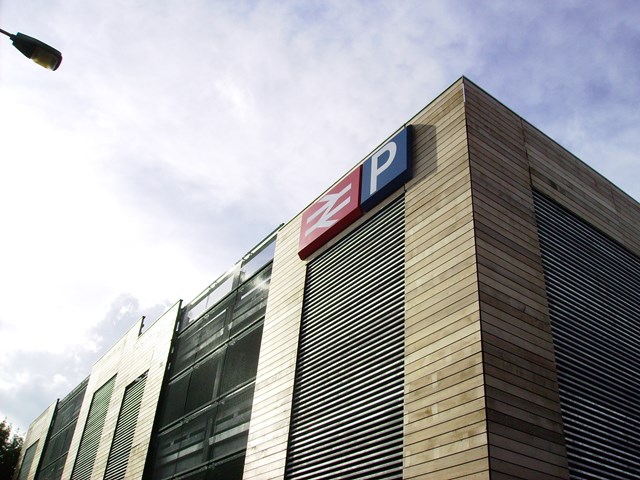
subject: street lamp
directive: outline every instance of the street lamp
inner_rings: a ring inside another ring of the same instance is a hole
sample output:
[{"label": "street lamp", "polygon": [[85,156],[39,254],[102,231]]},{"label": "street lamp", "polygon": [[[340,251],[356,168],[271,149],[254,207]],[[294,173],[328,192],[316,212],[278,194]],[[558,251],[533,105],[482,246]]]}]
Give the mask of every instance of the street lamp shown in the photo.
[{"label": "street lamp", "polygon": [[13,34],[0,29],[0,33],[9,37],[12,41],[14,46],[27,57],[45,68],[55,71],[60,65],[62,60],[62,56],[61,52],[50,46],[34,38],[21,33]]}]

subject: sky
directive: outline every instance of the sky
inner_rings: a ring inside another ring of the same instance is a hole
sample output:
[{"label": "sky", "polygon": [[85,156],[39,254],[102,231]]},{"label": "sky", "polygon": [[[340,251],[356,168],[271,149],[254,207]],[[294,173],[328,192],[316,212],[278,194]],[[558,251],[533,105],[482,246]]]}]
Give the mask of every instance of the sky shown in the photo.
[{"label": "sky", "polygon": [[640,201],[640,2],[633,0],[584,1],[520,0],[277,1],[157,0],[0,0],[0,28],[33,36],[59,49],[65,58],[57,72],[46,71],[23,57],[6,38],[0,38],[0,391],[0,415],[24,433],[33,419],[87,376],[93,363],[143,315],[151,322],[178,299],[191,300],[276,227],[291,218],[460,76],[469,78]]}]

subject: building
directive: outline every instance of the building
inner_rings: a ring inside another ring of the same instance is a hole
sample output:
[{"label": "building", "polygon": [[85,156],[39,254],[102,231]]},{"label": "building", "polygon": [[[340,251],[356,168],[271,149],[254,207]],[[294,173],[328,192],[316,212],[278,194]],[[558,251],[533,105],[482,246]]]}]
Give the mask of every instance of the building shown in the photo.
[{"label": "building", "polygon": [[87,379],[33,422],[28,432],[18,479],[314,479],[640,479],[640,205],[582,162],[467,79],[461,78],[397,131],[299,215],[275,231],[191,303],[178,303],[149,327],[138,324],[95,365]]}]

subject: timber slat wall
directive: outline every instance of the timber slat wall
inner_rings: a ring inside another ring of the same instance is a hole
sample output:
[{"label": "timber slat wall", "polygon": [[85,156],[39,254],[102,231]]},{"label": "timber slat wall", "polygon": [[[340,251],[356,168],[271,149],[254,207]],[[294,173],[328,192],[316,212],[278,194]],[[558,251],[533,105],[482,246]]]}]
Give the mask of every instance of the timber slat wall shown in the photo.
[{"label": "timber slat wall", "polygon": [[514,478],[529,479],[567,479],[568,474],[549,314],[536,227],[528,159],[522,122],[520,118],[471,83],[465,80],[467,122],[473,203],[477,242],[478,275],[485,372],[489,450],[492,479]]},{"label": "timber slat wall", "polygon": [[406,185],[406,237],[405,304],[406,312],[405,347],[405,412],[404,479],[439,479],[489,479],[489,471],[477,275],[469,162],[462,81],[458,81],[410,122],[414,130],[414,177]]},{"label": "timber slat wall", "polygon": [[284,477],[287,445],[292,404],[293,391],[305,276],[305,263],[299,259],[297,253],[300,223],[300,216],[283,228],[278,234],[270,287],[270,291],[264,323],[262,340],[245,462],[243,479],[280,479]]}]

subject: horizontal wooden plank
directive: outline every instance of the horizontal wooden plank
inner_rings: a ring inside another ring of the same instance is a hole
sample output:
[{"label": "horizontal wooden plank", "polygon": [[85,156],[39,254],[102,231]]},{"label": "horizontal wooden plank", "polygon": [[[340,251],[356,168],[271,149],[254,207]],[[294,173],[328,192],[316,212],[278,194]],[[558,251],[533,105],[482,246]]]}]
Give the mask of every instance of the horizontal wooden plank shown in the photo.
[{"label": "horizontal wooden plank", "polygon": [[494,381],[496,380],[488,374],[485,377],[486,381],[485,388],[487,398],[491,398],[496,399],[505,404],[528,412],[535,415],[537,422],[528,422],[538,425],[545,426],[547,420],[560,425],[562,424],[560,413],[559,402],[556,400],[549,399],[533,393],[516,387],[505,382]]},{"label": "horizontal wooden plank", "polygon": [[405,360],[405,374],[409,374],[420,371],[430,365],[435,369],[440,367],[442,362],[446,362],[451,357],[458,352],[480,341],[480,330],[470,332],[467,336],[461,337],[450,343],[445,345],[429,354],[429,356],[417,355],[410,360]]},{"label": "horizontal wooden plank", "polygon": [[445,381],[434,391],[427,395],[423,392],[417,390],[407,393],[407,414],[406,418],[408,422],[412,422],[420,420],[435,413],[441,412],[459,405],[479,398],[485,393],[482,387],[484,383],[484,377],[472,369],[466,369],[454,378],[448,379],[453,385],[447,386]]},{"label": "horizontal wooden plank", "polygon": [[485,445],[427,462],[421,463],[404,469],[404,476],[406,479],[413,478],[418,476],[422,479],[432,479],[455,478],[460,476],[487,470],[488,468],[488,447]]},{"label": "horizontal wooden plank", "polygon": [[[459,453],[468,451],[477,447],[487,445],[487,436],[485,431],[472,436],[464,435],[460,438],[452,442],[443,444],[441,443],[431,445],[438,445],[426,450],[412,452],[410,448],[407,452],[412,454],[406,456],[405,463],[405,468],[409,469],[413,466],[423,464],[427,462],[435,461]],[[468,429],[465,433],[469,434]]]},{"label": "horizontal wooden plank", "polygon": [[[530,410],[523,405],[516,406],[492,397],[493,396],[486,396],[485,400],[487,405],[487,410],[502,413],[512,418],[515,418],[523,421],[531,425],[538,426],[544,429],[552,431],[559,434],[562,434],[562,424],[549,418],[540,416]],[[489,425],[489,431],[491,431],[491,427]]]},{"label": "horizontal wooden plank", "polygon": [[522,445],[517,449],[523,453],[526,447],[521,446],[533,446],[541,452],[547,452],[556,456],[554,462],[559,465],[560,458],[566,457],[566,449],[564,445],[552,442],[547,439],[538,437],[530,434],[519,428],[515,428],[509,425],[505,425],[494,422],[492,426],[492,432],[489,438],[490,443],[493,435],[498,436],[514,442]]},{"label": "horizontal wooden plank", "polygon": [[477,266],[479,282],[484,282],[491,285],[498,284],[504,285],[514,292],[514,297],[526,303],[525,298],[531,301],[531,306],[537,308],[541,308],[544,313],[548,312],[548,302],[544,283],[537,278],[535,282],[530,278],[525,277],[519,270],[513,268],[509,265],[505,266],[498,263],[484,261],[484,257],[479,256],[479,261]]},{"label": "horizontal wooden plank", "polygon": [[454,350],[446,352],[440,350],[437,355],[431,355],[424,367],[412,370],[405,369],[405,390],[407,394],[412,391],[413,385],[419,385],[420,379],[424,377],[428,377],[433,373],[437,372],[451,364],[458,362],[466,358],[481,352],[481,344],[479,340],[471,343],[466,342],[457,342],[454,347]]},{"label": "horizontal wooden plank", "polygon": [[449,201],[443,202],[437,209],[426,211],[421,211],[419,215],[411,215],[411,221],[406,223],[406,234],[409,238],[407,243],[412,246],[422,244],[432,239],[445,228],[453,224],[462,218],[471,219],[472,211],[471,207],[472,203],[468,187],[468,178],[463,177],[455,186],[456,190],[448,190],[446,199]]},{"label": "horizontal wooden plank", "polygon": [[405,342],[406,352],[409,353],[417,347],[411,346],[425,337],[430,336],[462,318],[464,318],[480,309],[475,295],[469,295],[460,301],[454,302],[429,317],[422,318],[422,321],[414,321],[412,317],[412,323],[408,325],[405,331]]},{"label": "horizontal wooden plank", "polygon": [[[451,362],[447,365],[437,370],[428,369],[422,376],[411,382],[407,382],[405,388],[406,394],[405,398],[407,411],[414,411],[422,406],[429,405],[457,394],[456,387],[472,378],[479,377],[481,382],[477,385],[468,384],[464,387],[460,387],[461,391],[465,391],[485,383],[482,376],[484,371],[481,351],[461,359],[456,362]],[[426,403],[429,396],[432,403]],[[444,391],[450,389],[449,393]]]},{"label": "horizontal wooden plank", "polygon": [[[568,469],[566,466],[562,467],[549,462],[547,457],[538,458],[521,454],[492,445],[490,448],[492,463],[501,461],[505,463],[500,463],[496,466],[496,470],[520,476],[522,478],[530,478],[534,480],[540,479],[551,478],[560,479],[568,477]],[[507,463],[511,466],[505,469]],[[517,465],[520,468],[513,468]]]},{"label": "horizontal wooden plank", "polygon": [[435,122],[453,108],[457,107],[463,103],[462,81],[457,81],[444,92],[431,102],[406,123],[414,125],[429,125]]},{"label": "horizontal wooden plank", "polygon": [[441,232],[437,232],[434,236],[426,239],[420,243],[415,242],[411,247],[411,251],[408,250],[405,255],[406,259],[405,268],[408,276],[413,273],[415,266],[424,260],[427,259],[439,251],[445,252],[454,245],[456,240],[464,241],[471,238],[475,238],[473,227],[474,227],[473,220],[465,216],[451,225]]},{"label": "horizontal wooden plank", "polygon": [[[489,433],[488,440],[490,445],[498,447],[505,452],[505,459],[510,454],[506,452],[512,452],[517,455],[521,455],[525,457],[530,457],[531,449],[529,443],[530,438],[517,437],[527,441],[525,442],[512,438],[509,434],[513,432],[516,434],[522,433],[512,429],[509,431],[501,430],[505,435],[499,435],[495,433]],[[537,459],[556,467],[566,468],[566,454],[563,449],[559,449],[559,453],[550,452],[548,448],[538,448],[536,451]],[[510,462],[515,463],[516,458],[511,457]],[[547,442],[546,447],[551,446]],[[552,466],[550,470],[556,470]]]},{"label": "horizontal wooden plank", "polygon": [[417,271],[411,277],[405,276],[405,284],[408,289],[418,289],[422,288],[426,285],[430,285],[442,281],[442,276],[446,274],[450,269],[457,268],[465,268],[476,263],[475,249],[473,244],[466,243],[458,246],[429,262],[425,262],[424,268]]},{"label": "horizontal wooden plank", "polygon": [[432,316],[438,314],[443,311],[458,310],[477,301],[477,293],[478,291],[476,283],[472,283],[465,287],[465,288],[452,292],[448,295],[444,295],[442,299],[438,298],[437,301],[431,302],[407,303],[405,321],[408,326],[412,326],[418,322],[429,321]]},{"label": "horizontal wooden plank", "polygon": [[[554,359],[553,353],[554,351],[550,333],[538,331],[534,334],[528,333],[525,329],[519,328],[522,325],[529,325],[516,319],[510,318],[505,315],[494,316],[484,310],[483,315],[483,322],[487,327],[484,331],[489,332],[507,341],[516,345],[523,345],[528,344],[532,346],[529,350],[541,356],[550,360]],[[496,331],[502,331],[504,334],[497,334]]]},{"label": "horizontal wooden plank", "polygon": [[405,199],[406,206],[409,212],[415,202],[424,202],[424,194],[440,185],[456,172],[462,169],[469,170],[468,152],[463,134],[447,153],[446,159],[438,158],[437,153],[434,146],[434,151],[429,153],[416,161],[412,178],[405,183],[405,187],[406,191],[411,193]]},{"label": "horizontal wooden plank", "polygon": [[[464,398],[460,397],[459,403],[451,408],[442,410],[418,421],[414,422],[407,422],[405,418],[405,445],[410,445],[418,443],[426,445],[422,447],[427,449],[431,440],[450,433],[461,430],[465,430],[480,422],[485,423],[486,419],[485,404],[483,396],[477,398],[473,398],[467,402],[463,402]],[[470,393],[471,398],[474,393]]]}]

